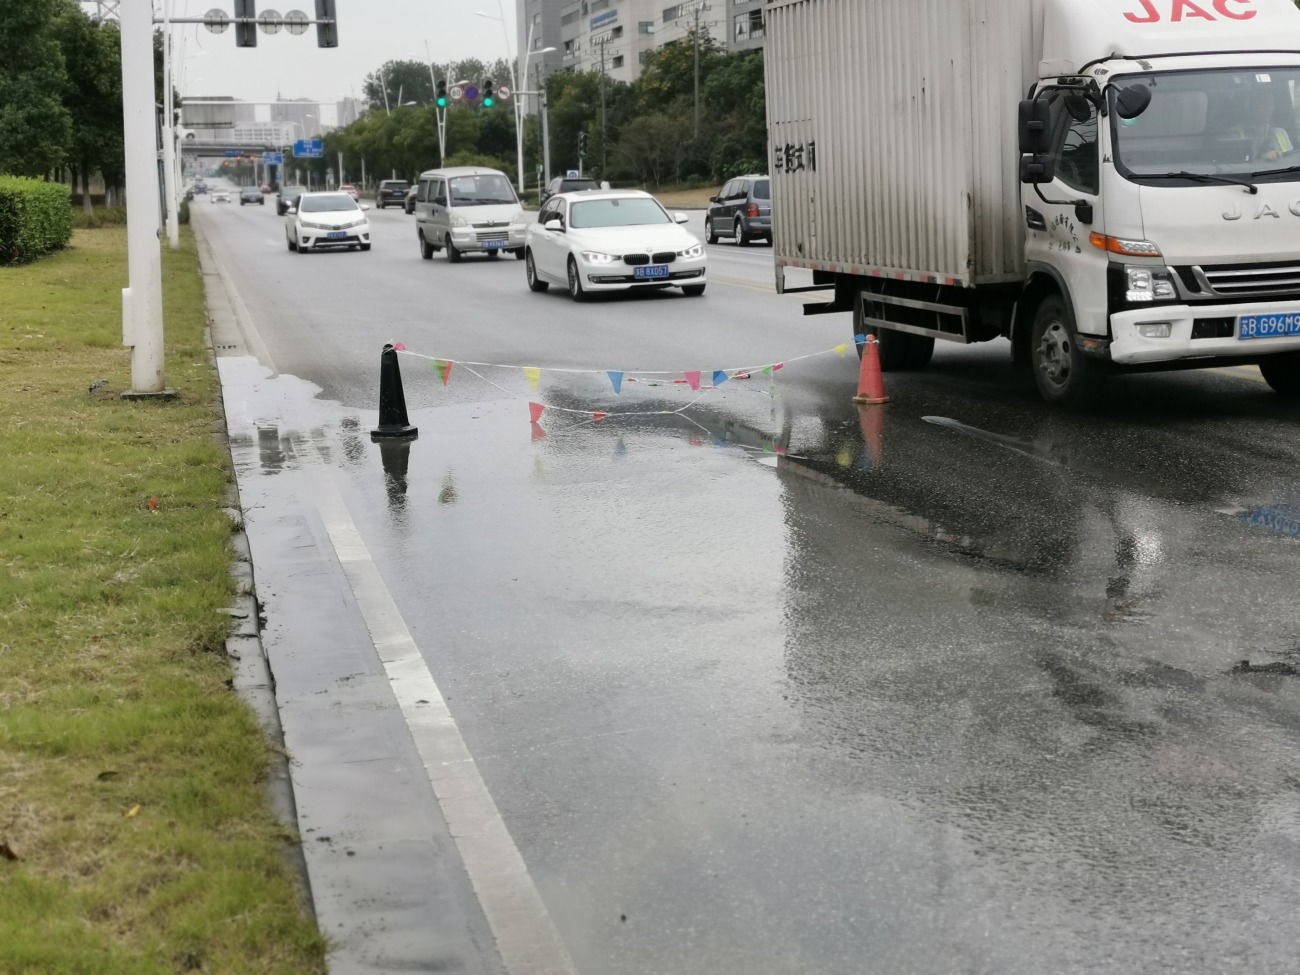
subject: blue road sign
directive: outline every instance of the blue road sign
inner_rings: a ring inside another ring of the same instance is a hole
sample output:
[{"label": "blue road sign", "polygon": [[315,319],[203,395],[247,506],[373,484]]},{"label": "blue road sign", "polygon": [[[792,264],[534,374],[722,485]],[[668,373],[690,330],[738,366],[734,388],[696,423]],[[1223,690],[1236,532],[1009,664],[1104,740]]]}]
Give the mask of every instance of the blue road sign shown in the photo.
[{"label": "blue road sign", "polygon": [[269,165],[284,165],[284,154],[281,152],[264,152],[262,159],[264,164]]},{"label": "blue road sign", "polygon": [[236,149],[226,149],[223,154],[227,157],[237,157],[241,155],[240,150]]},{"label": "blue road sign", "polygon": [[314,158],[323,156],[323,142],[319,139],[312,139],[310,140],[297,140],[294,145],[294,156],[300,158]]}]

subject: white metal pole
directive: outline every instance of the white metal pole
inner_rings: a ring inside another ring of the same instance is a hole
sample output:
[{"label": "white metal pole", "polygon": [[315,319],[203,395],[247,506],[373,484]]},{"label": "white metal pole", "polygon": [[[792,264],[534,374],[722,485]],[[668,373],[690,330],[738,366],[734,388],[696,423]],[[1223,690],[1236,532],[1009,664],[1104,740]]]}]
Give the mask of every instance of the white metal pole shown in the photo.
[{"label": "white metal pole", "polygon": [[164,392],[164,354],[158,200],[156,106],[152,45],[153,17],[151,0],[123,0],[119,10],[123,91],[125,168],[128,210],[128,286],[123,295],[123,319],[124,345],[132,348],[132,394],[152,394]]},{"label": "white metal pole", "polygon": [[[530,22],[526,45],[527,50],[523,55],[522,71],[517,71],[516,59],[511,61],[512,80],[516,127],[517,145],[517,160],[519,191],[522,197],[526,191],[524,167],[523,133],[522,114],[520,108],[523,96],[519,94],[520,87],[518,80],[520,73],[526,80],[528,59],[531,53],[534,23]],[[507,41],[507,54],[509,54],[509,47]]]},{"label": "white metal pole", "polygon": [[172,79],[172,43],[170,17],[171,0],[163,0],[163,50],[164,122],[162,131],[163,151],[164,197],[166,205],[166,227],[170,248],[174,250],[179,248],[178,196],[175,169],[176,144],[175,139],[173,86]]}]

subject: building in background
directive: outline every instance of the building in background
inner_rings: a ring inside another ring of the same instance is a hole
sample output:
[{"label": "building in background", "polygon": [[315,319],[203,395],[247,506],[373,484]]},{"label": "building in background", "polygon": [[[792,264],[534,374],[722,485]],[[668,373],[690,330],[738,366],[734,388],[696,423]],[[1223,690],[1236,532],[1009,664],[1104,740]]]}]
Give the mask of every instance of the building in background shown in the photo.
[{"label": "building in background", "polygon": [[518,0],[518,51],[528,51],[530,30],[534,52],[552,46],[559,50],[532,59],[544,63],[544,73],[602,71],[615,80],[630,82],[638,78],[647,53],[665,45],[687,39],[697,25],[730,51],[748,51],[763,48],[765,39],[763,0],[533,0]]},{"label": "building in background", "polygon": [[366,106],[365,102],[357,98],[349,96],[343,98],[337,102],[335,107],[337,124],[340,128],[356,121]]}]

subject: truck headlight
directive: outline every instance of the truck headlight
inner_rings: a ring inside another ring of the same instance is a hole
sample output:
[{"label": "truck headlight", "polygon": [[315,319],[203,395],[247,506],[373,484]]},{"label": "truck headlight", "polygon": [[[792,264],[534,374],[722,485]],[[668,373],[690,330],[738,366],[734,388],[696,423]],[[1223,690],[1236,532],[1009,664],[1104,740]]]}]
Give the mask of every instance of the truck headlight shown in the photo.
[{"label": "truck headlight", "polygon": [[1126,267],[1126,299],[1131,302],[1169,301],[1176,299],[1177,295],[1169,270],[1163,268],[1138,267]]},{"label": "truck headlight", "polygon": [[468,221],[463,217],[457,214],[451,214],[449,218],[449,225],[454,228],[465,228],[469,226]]}]

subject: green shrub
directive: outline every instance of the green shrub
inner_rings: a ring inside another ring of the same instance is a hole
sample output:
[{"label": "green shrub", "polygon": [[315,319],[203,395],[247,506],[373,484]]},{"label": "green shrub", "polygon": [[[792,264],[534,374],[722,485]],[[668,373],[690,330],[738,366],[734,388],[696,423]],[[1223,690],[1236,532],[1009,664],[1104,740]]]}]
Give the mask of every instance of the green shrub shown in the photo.
[{"label": "green shrub", "polygon": [[73,223],[70,189],[65,185],[20,177],[0,176],[0,265],[27,263],[66,246],[71,238]]},{"label": "green shrub", "polygon": [[74,210],[74,226],[79,229],[95,229],[114,226],[124,226],[126,222],[126,211],[124,207],[98,207],[93,209],[88,213],[82,210]]},{"label": "green shrub", "polygon": [[179,224],[190,224],[190,202],[187,198],[180,202],[177,213]]}]

